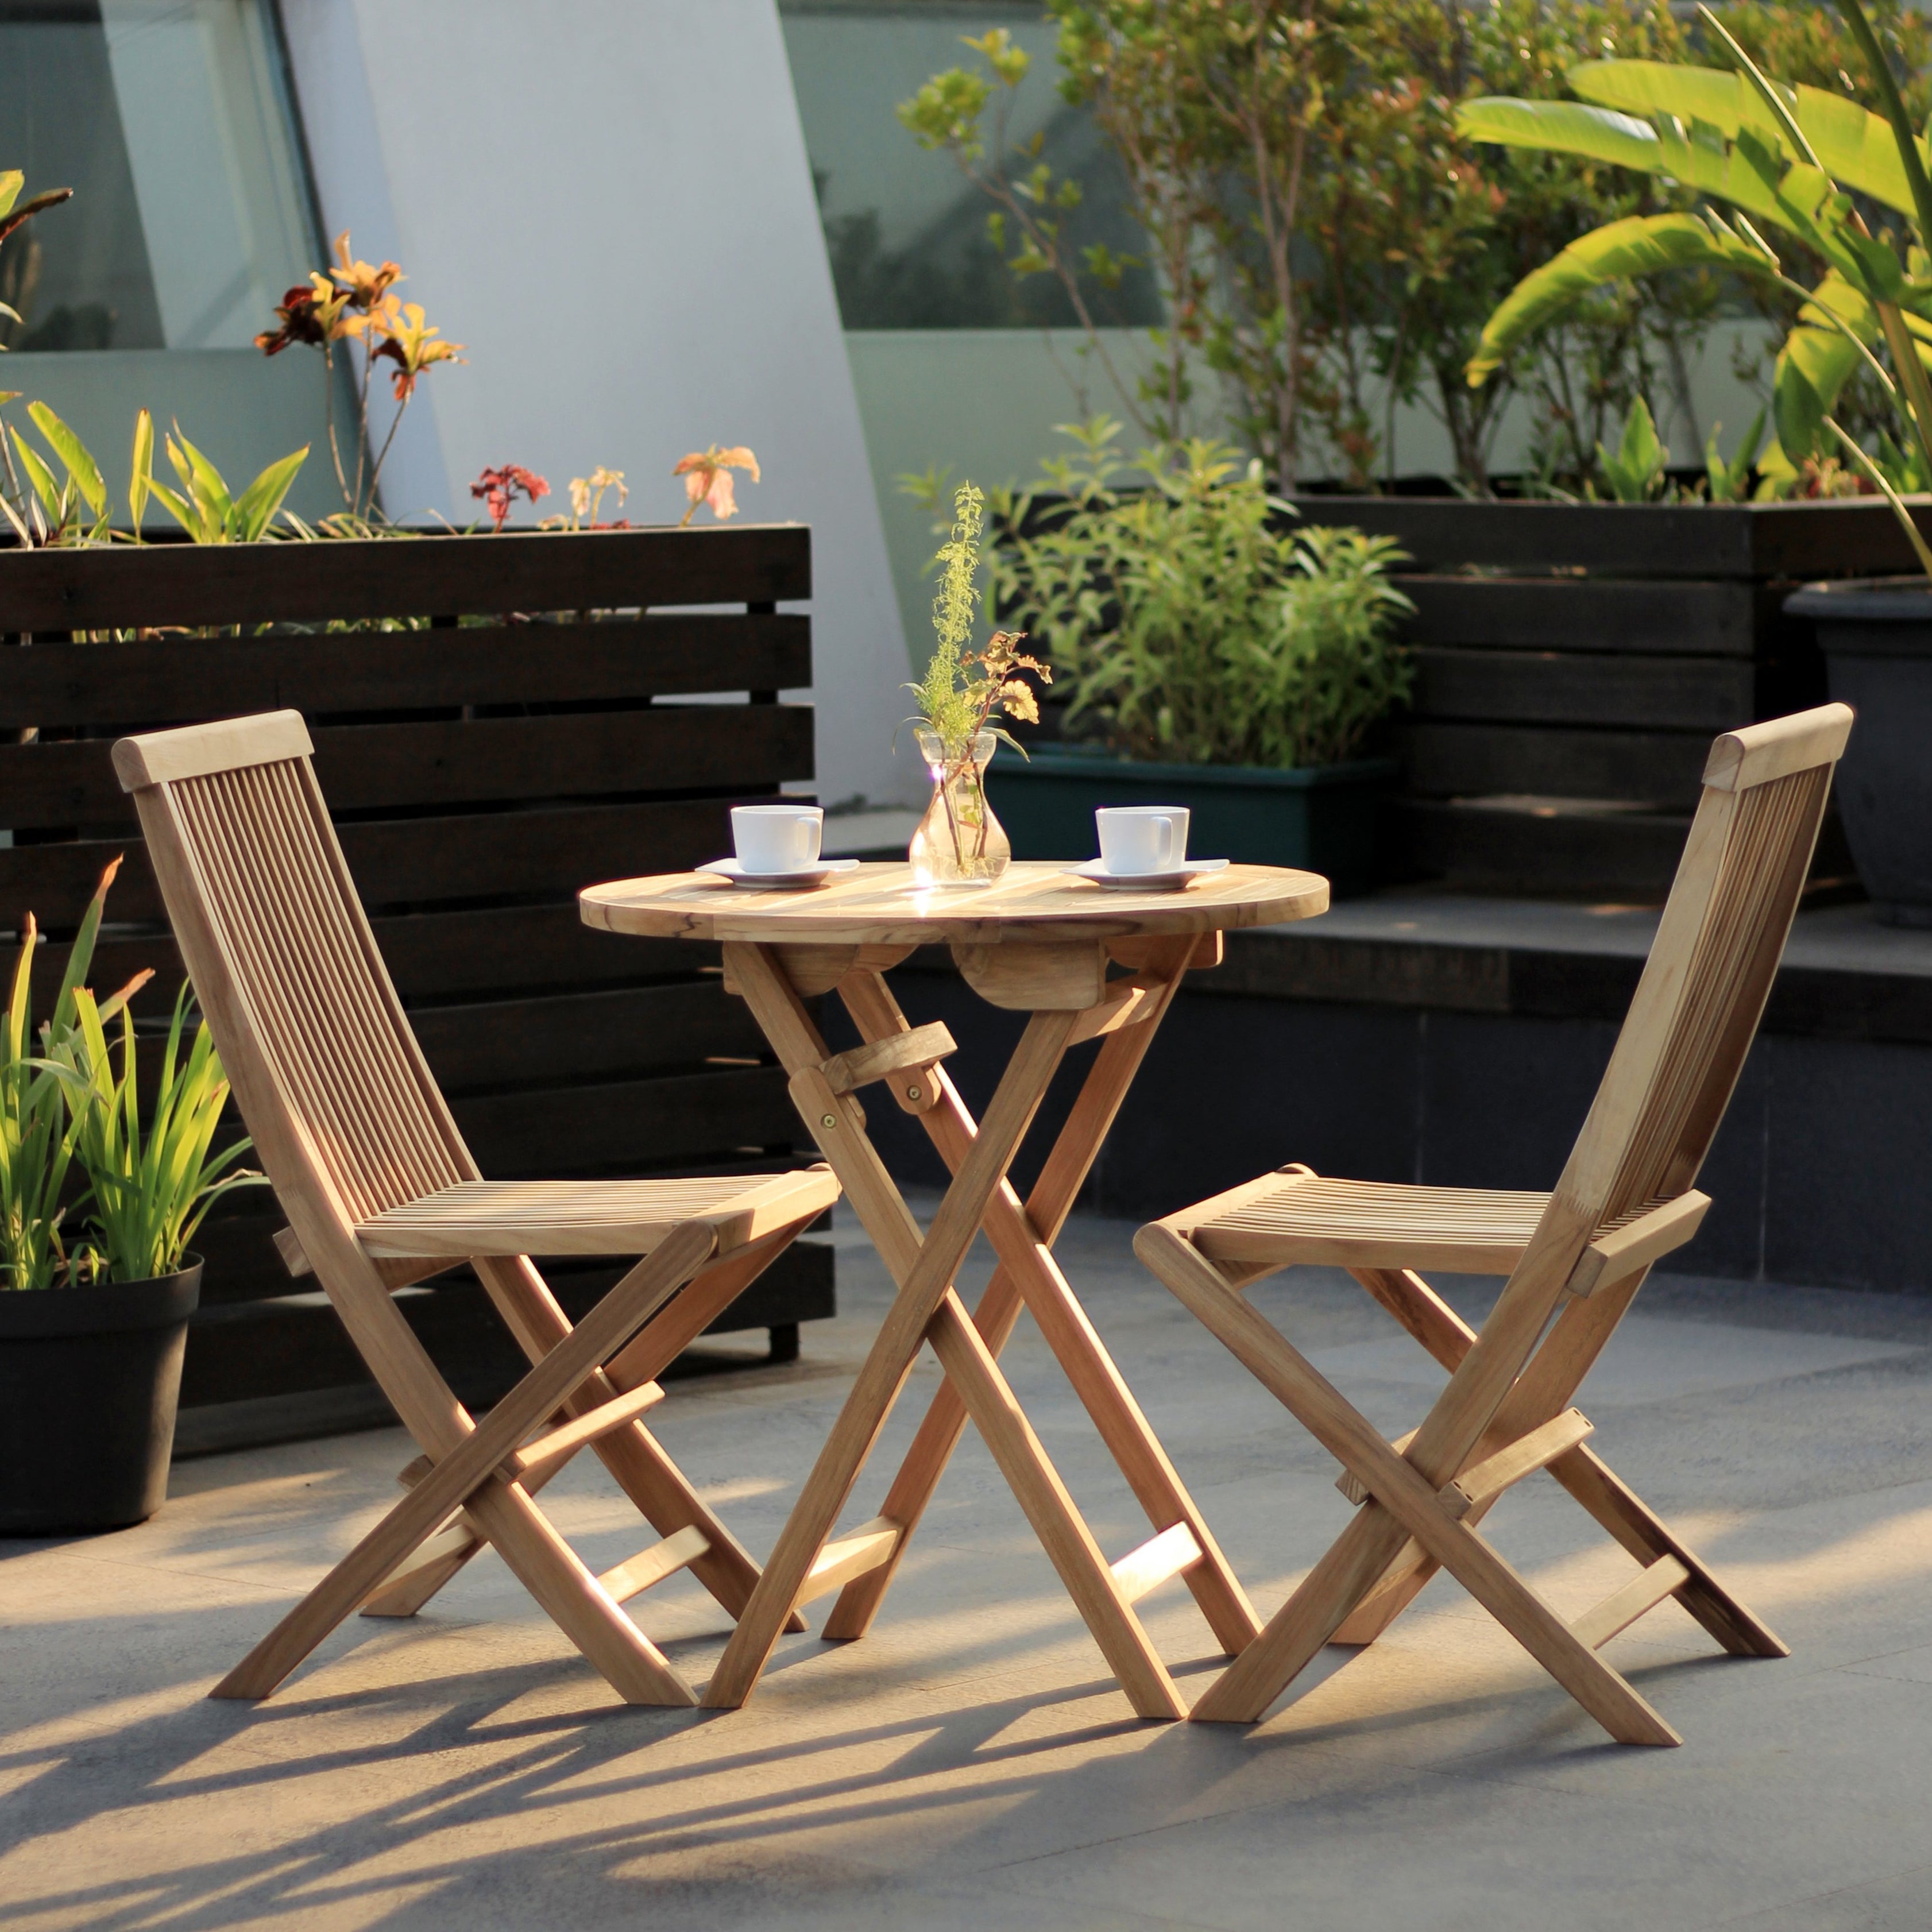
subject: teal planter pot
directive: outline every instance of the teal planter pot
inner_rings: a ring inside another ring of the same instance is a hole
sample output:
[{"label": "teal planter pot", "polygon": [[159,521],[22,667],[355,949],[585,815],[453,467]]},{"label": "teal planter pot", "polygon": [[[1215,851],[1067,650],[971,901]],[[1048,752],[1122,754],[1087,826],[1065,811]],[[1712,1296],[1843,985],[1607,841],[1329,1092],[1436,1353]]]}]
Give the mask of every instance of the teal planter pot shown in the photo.
[{"label": "teal planter pot", "polygon": [[1106,805],[1168,803],[1190,808],[1190,854],[1310,870],[1328,878],[1335,897],[1364,892],[1372,886],[1376,800],[1398,776],[1396,760],[1376,758],[1300,770],[1157,764],[1124,760],[1102,751],[1063,747],[1034,752],[1029,761],[1010,756],[995,759],[988,770],[988,796],[1019,859],[1088,860],[1098,853],[1094,812]]}]

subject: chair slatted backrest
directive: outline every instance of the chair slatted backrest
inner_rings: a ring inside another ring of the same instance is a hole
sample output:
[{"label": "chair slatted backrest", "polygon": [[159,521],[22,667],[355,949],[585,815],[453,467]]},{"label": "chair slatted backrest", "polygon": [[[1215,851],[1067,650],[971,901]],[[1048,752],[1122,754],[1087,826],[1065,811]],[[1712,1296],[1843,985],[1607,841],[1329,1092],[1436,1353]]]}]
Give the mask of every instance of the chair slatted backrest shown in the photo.
[{"label": "chair slatted backrest", "polygon": [[1726,735],[1714,746],[1690,836],[1618,1045],[1556,1192],[1597,1231],[1657,1201],[1678,1196],[1691,1186],[1712,1143],[1753,1041],[1802,892],[1833,773],[1852,722],[1849,706],[1833,705]]},{"label": "chair slatted backrest", "polygon": [[1850,707],[1835,704],[1729,734],[1715,741],[1690,836],[1633,1002],[1588,1118],[1536,1229],[1480,1334],[1410,1448],[1411,1460],[1438,1481],[1454,1474],[1487,1430],[1547,1324],[1586,1247],[1606,1227],[1689,1189],[1708,1151],[1755,1034],[1802,892],[1834,767],[1853,722]]},{"label": "chair slatted backrest", "polygon": [[[348,1226],[477,1174],[410,1030],[354,890],[312,766],[312,746],[299,714],[291,711],[130,739],[116,747],[116,770],[135,799],[183,954],[247,1123],[287,1212],[309,1180],[320,1180]],[[299,1161],[312,1174],[277,1171]]]},{"label": "chair slatted backrest", "polygon": [[1675,1198],[1691,1187],[1713,1142],[1756,1030],[1802,890],[1832,776],[1828,764],[1780,776],[1736,794],[1722,861],[1706,903],[1680,996],[1648,1068],[1644,1097],[1603,1204],[1605,1216],[1622,1215],[1654,1200]]}]

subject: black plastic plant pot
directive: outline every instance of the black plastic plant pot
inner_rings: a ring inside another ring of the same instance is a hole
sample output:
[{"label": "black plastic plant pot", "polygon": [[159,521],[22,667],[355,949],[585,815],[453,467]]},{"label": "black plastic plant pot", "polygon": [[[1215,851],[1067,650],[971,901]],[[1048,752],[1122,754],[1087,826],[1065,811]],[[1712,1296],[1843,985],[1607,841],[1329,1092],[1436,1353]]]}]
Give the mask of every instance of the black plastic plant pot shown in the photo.
[{"label": "black plastic plant pot", "polygon": [[147,1280],[33,1291],[0,1291],[0,1536],[26,1536],[106,1529],[135,1524],[153,1515],[165,1498],[188,1321],[197,1306],[203,1263],[191,1256],[179,1273]]},{"label": "black plastic plant pot", "polygon": [[1861,879],[1880,920],[1901,926],[1932,927],[1932,583],[1922,578],[1853,580],[1808,585],[1786,600],[1786,612],[1812,620],[1827,666],[1831,697],[1852,705],[1858,713],[1835,788],[1838,809]]}]

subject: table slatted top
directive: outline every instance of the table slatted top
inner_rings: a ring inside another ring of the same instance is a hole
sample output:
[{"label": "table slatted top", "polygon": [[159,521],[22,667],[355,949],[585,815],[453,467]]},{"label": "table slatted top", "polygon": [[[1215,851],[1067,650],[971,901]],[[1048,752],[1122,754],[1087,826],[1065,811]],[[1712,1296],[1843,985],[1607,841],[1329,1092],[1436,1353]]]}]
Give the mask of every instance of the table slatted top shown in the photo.
[{"label": "table slatted top", "polygon": [[1198,878],[1182,890],[1122,891],[1071,876],[1064,862],[1017,862],[991,887],[916,889],[907,862],[867,862],[816,889],[754,891],[704,872],[661,875],[596,884],[580,893],[580,914],[586,925],[632,935],[765,944],[974,945],[1016,941],[1042,943],[1208,932],[1295,920],[1322,914],[1328,906],[1328,882],[1316,873],[1241,864]]}]

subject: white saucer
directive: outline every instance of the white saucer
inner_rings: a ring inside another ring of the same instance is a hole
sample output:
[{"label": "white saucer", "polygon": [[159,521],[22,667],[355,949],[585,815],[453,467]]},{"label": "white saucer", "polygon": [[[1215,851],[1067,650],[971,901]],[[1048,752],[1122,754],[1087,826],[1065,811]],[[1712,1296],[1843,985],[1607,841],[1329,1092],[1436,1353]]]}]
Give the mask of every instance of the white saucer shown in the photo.
[{"label": "white saucer", "polygon": [[1222,871],[1231,863],[1227,859],[1192,860],[1172,870],[1138,874],[1117,874],[1108,870],[1102,860],[1065,868],[1070,875],[1083,878],[1114,890],[1162,891],[1184,889],[1195,878]]},{"label": "white saucer", "polygon": [[723,859],[699,866],[697,871],[722,877],[737,886],[755,890],[796,890],[818,886],[831,878],[857,869],[861,862],[856,858],[825,858],[806,868],[775,873],[757,873],[747,871],[736,859]]}]

